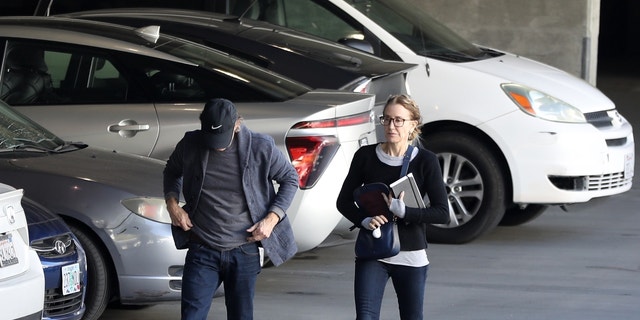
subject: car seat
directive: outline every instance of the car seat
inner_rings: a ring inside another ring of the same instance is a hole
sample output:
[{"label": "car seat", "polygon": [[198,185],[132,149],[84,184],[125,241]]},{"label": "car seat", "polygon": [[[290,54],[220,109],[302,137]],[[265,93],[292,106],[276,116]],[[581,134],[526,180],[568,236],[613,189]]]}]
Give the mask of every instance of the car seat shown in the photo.
[{"label": "car seat", "polygon": [[5,59],[4,70],[5,71],[2,80],[2,87],[0,91],[0,99],[11,105],[33,104],[40,101],[43,96],[46,92],[51,90],[51,76],[47,73],[48,69],[44,59],[44,51],[30,46],[17,46],[9,49]]}]

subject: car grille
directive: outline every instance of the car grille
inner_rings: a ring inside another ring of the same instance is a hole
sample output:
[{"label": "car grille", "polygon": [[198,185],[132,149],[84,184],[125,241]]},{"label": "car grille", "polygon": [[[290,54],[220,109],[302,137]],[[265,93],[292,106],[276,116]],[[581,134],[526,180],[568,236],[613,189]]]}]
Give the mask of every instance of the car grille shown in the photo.
[{"label": "car grille", "polygon": [[623,172],[616,173],[599,175],[592,175],[588,177],[588,185],[587,190],[590,191],[606,190],[611,189],[621,188],[631,184],[632,180],[630,179],[626,179]]},{"label": "car grille", "polygon": [[627,138],[625,137],[626,138],[611,139],[607,139],[606,142],[607,146],[611,147],[622,146],[626,144],[627,142]]},{"label": "car grille", "polygon": [[60,258],[76,254],[76,247],[72,237],[70,234],[65,234],[65,235],[43,239],[38,241],[32,241],[31,246],[38,254],[42,258]]},{"label": "car grille", "polygon": [[60,289],[47,289],[45,293],[45,300],[43,313],[43,317],[47,317],[52,318],[72,313],[79,310],[82,306],[82,301],[83,289],[79,292],[66,295],[66,296],[61,293]]},{"label": "car grille", "polygon": [[[591,124],[597,128],[606,128],[613,127],[617,124],[621,124],[623,120],[621,116],[616,109],[607,111],[600,111],[589,113],[585,113],[584,115],[587,121],[587,122]],[[627,137],[621,137],[623,138],[611,139],[607,139],[606,142],[607,146],[611,147],[624,146],[627,142]]]},{"label": "car grille", "polygon": [[549,179],[553,184],[556,187],[563,190],[576,191],[595,191],[615,189],[627,187],[632,183],[632,179],[625,177],[624,172],[613,173],[600,175],[580,176],[571,177],[553,176],[549,177]]},{"label": "car grille", "polygon": [[612,122],[613,118],[609,115],[607,111],[596,111],[598,112],[586,113],[584,114],[585,118],[586,118],[587,122],[599,128],[604,127],[608,127],[612,126]]}]

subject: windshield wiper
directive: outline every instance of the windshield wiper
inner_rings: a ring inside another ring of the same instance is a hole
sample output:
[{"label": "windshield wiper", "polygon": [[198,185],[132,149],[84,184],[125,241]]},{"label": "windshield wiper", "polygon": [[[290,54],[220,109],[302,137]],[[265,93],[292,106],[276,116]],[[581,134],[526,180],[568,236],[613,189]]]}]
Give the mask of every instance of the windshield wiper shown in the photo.
[{"label": "windshield wiper", "polygon": [[40,152],[44,153],[53,152],[53,150],[36,145],[16,144],[18,145],[14,145],[0,149],[0,152],[8,152],[23,151],[36,152]]},{"label": "windshield wiper", "polygon": [[25,144],[23,143],[0,149],[0,152],[6,152],[25,151],[30,152],[53,153],[61,153],[84,148],[88,145],[78,142],[73,142],[71,143],[66,143],[58,146],[54,148],[49,148],[34,144]]},{"label": "windshield wiper", "polygon": [[75,150],[80,149],[86,148],[88,145],[84,143],[80,142],[67,142],[66,144],[60,145],[53,150],[53,151],[57,153],[61,153]]},{"label": "windshield wiper", "polygon": [[470,55],[459,52],[453,51],[432,51],[424,53],[428,57],[437,59],[441,59],[452,62],[465,62],[474,61],[478,60],[478,58]]}]

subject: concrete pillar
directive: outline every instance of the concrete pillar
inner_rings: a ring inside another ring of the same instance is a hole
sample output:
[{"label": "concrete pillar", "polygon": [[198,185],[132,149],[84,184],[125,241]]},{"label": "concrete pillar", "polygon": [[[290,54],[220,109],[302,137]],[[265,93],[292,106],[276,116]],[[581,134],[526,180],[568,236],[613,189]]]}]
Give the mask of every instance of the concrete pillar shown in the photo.
[{"label": "concrete pillar", "polygon": [[425,6],[432,16],[471,42],[521,55],[550,65],[582,78],[595,85],[597,66],[597,56],[599,25],[600,0],[481,0],[407,0],[408,4]]}]

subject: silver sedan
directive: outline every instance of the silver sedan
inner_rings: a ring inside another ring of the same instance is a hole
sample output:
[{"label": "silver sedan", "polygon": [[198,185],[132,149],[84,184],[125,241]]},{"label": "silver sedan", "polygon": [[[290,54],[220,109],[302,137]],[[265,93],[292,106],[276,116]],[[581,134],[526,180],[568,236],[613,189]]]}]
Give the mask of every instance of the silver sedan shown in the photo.
[{"label": "silver sedan", "polygon": [[[333,204],[353,153],[362,145],[375,141],[375,126],[373,118],[374,95],[331,90],[313,90],[296,82],[209,48],[176,38],[162,35],[153,27],[138,29],[95,22],[50,17],[14,18],[0,18],[0,40],[6,51],[2,63],[0,98],[62,138],[47,133],[33,137],[19,137],[29,130],[8,130],[3,138],[13,142],[2,147],[4,161],[0,178],[26,190],[29,196],[65,218],[86,249],[90,281],[87,295],[96,294],[88,303],[86,314],[100,314],[107,302],[114,298],[125,304],[146,304],[178,300],[180,296],[180,279],[184,254],[173,247],[167,214],[163,207],[161,180],[164,161],[185,131],[199,128],[198,116],[206,100],[212,97],[223,97],[235,102],[247,125],[254,130],[270,134],[298,171],[300,188],[288,212],[300,251],[309,250],[321,244],[342,218]],[[82,141],[105,149],[83,148],[78,144],[66,144],[62,141]],[[8,126],[19,115],[11,113],[7,119]]]}]

